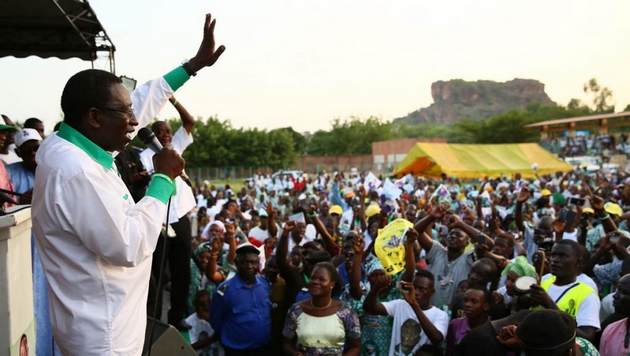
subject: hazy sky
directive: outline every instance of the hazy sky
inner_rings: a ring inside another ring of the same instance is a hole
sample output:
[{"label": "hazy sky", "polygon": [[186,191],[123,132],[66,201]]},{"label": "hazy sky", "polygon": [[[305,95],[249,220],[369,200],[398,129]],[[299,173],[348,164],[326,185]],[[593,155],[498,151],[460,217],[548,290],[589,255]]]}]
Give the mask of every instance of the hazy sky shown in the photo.
[{"label": "hazy sky", "polygon": [[[142,82],[164,74],[195,54],[201,39],[204,14],[209,11],[217,19],[216,40],[228,48],[214,67],[205,69],[175,94],[194,116],[218,115],[219,119],[229,119],[235,127],[273,128],[291,126],[299,132],[330,128],[330,121],[335,118],[378,116],[390,120],[431,104],[430,86],[433,81],[454,79],[507,81],[516,78],[536,79],[544,83],[551,99],[564,105],[572,98],[585,98],[581,90],[583,83],[593,77],[613,91],[618,112],[630,103],[630,20],[630,1],[621,1],[456,1],[403,0],[399,1],[223,1],[91,0],[91,4],[116,47],[116,74],[133,77]],[[48,132],[61,117],[59,102],[64,84],[72,74],[90,67],[90,63],[78,60],[0,57],[0,112],[19,122],[33,116],[45,120]],[[168,119],[177,113],[168,105],[158,116]]]}]

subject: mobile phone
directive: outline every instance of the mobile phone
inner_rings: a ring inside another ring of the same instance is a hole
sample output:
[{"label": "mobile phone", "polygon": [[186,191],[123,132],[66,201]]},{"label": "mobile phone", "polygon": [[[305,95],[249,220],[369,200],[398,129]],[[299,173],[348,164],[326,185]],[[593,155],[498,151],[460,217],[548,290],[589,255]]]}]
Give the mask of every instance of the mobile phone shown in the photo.
[{"label": "mobile phone", "polygon": [[567,215],[568,209],[564,208],[563,207],[560,211],[558,218],[559,221],[565,222],[567,219]]},{"label": "mobile phone", "polygon": [[486,241],[486,236],[482,234],[479,234],[477,237],[477,243],[480,245],[485,245]]},{"label": "mobile phone", "polygon": [[584,206],[585,202],[585,199],[583,198],[577,198],[571,197],[573,198],[569,198],[568,203],[568,204],[572,204],[578,206]]},{"label": "mobile phone", "polygon": [[409,291],[408,287],[403,284],[402,281],[399,281],[397,284],[397,289],[401,290],[405,293],[409,293]]},{"label": "mobile phone", "polygon": [[566,221],[565,219],[567,226],[569,226],[573,225],[575,217],[577,215],[575,211],[567,209],[566,216],[565,215]]}]

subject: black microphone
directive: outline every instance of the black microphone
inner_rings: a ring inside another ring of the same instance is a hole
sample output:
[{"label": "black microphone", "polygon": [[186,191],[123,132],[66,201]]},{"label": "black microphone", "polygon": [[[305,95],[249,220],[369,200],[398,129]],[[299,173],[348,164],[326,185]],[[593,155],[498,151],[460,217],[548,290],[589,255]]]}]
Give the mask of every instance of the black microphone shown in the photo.
[{"label": "black microphone", "polygon": [[[143,143],[150,149],[156,153],[160,153],[163,148],[162,144],[158,140],[155,135],[152,131],[145,127],[138,130],[138,136]],[[192,183],[186,173],[182,171],[179,176],[189,187],[192,187]]]}]

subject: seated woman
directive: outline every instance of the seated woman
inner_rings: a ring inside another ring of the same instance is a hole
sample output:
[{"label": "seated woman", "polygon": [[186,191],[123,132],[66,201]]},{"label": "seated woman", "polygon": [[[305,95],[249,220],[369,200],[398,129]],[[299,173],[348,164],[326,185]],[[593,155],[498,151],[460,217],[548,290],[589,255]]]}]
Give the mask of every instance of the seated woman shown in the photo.
[{"label": "seated woman", "polygon": [[[283,349],[286,355],[297,356],[333,355],[338,356],[359,356],[361,351],[361,336],[359,319],[354,311],[346,304],[332,298],[332,294],[338,294],[342,288],[338,273],[334,265],[328,262],[321,262],[314,266],[308,285],[311,298],[294,304],[289,310],[286,317],[283,331],[284,343]],[[344,354],[344,344],[348,348]]]}]

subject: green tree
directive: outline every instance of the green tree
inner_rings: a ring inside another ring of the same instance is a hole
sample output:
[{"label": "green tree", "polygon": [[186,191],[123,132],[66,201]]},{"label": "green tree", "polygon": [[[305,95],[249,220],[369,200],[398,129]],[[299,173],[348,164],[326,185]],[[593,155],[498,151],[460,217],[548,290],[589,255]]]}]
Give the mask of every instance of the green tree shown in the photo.
[{"label": "green tree", "polygon": [[613,92],[607,87],[603,87],[599,84],[595,78],[593,78],[583,85],[583,92],[592,97],[592,103],[595,108],[595,111],[599,113],[610,113],[614,112],[614,104],[610,103],[613,97]]}]

